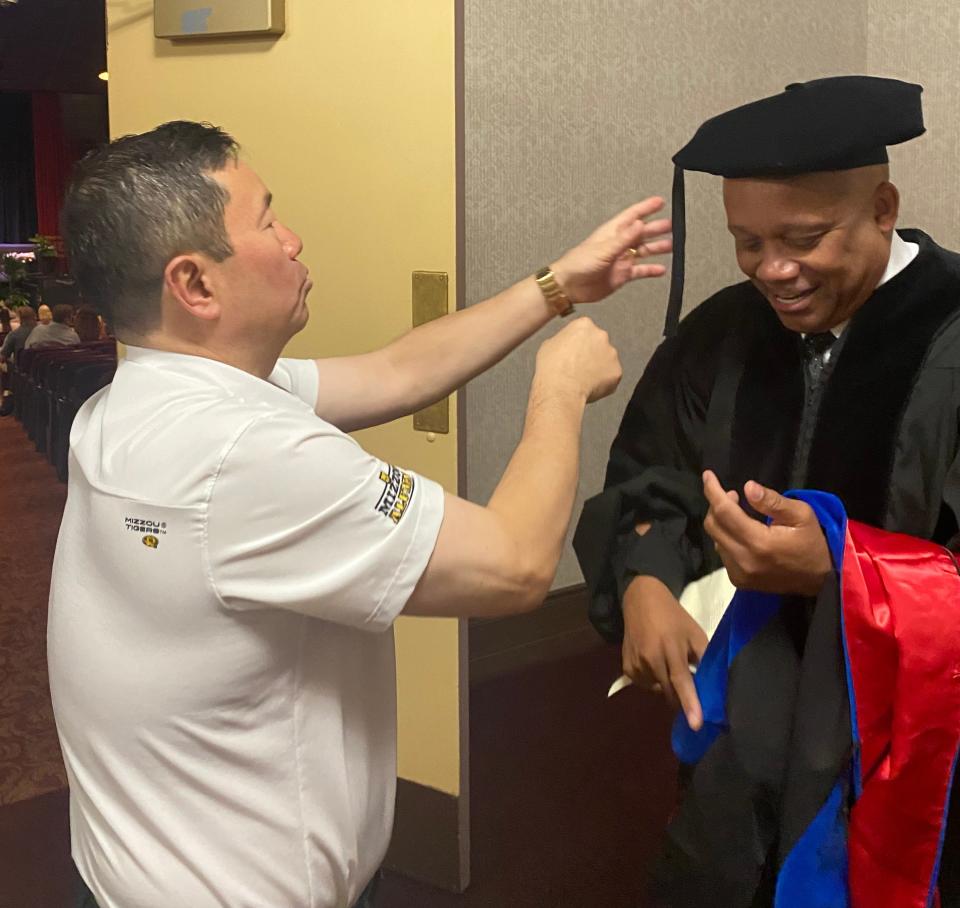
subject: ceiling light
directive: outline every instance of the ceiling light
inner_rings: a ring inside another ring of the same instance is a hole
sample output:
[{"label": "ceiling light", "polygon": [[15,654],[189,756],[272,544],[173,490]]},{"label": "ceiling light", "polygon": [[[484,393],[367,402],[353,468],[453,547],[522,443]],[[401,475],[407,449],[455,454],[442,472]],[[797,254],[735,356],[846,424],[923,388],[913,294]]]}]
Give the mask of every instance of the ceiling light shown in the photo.
[{"label": "ceiling light", "polygon": [[98,74],[98,78],[103,81],[108,81],[109,75],[107,71],[103,71]]}]

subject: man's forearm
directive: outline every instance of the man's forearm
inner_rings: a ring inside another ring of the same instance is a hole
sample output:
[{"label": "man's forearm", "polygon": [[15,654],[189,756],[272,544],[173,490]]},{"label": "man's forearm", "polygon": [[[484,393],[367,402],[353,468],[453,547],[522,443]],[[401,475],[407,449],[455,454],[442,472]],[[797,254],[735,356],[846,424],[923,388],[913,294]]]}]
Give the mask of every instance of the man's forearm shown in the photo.
[{"label": "man's forearm", "polygon": [[[346,431],[380,424],[416,411],[444,397],[501,359],[557,315],[533,277],[528,277],[492,298],[419,327],[383,348],[363,355],[316,360],[320,384],[315,408],[318,415]],[[571,302],[592,303],[602,300],[630,281],[665,274],[664,265],[640,263],[636,260],[670,251],[669,220],[644,221],[663,207],[663,199],[652,197],[627,208],[559,257],[551,266],[557,284]]]},{"label": "man's forearm", "polygon": [[382,350],[398,386],[410,389],[406,399],[411,412],[444,397],[496,363],[556,316],[533,278],[528,277],[488,300],[417,327]]},{"label": "man's forearm", "polygon": [[484,302],[417,327],[383,348],[367,354],[318,360],[319,392],[316,409],[319,415],[345,431],[378,425],[412,413],[446,396],[498,361],[555,316],[532,276]]},{"label": "man's forearm", "polygon": [[549,388],[535,378],[522,439],[488,505],[489,510],[497,514],[508,528],[519,553],[523,554],[535,579],[534,599],[541,600],[549,590],[558,564],[570,519],[575,496],[579,464],[579,445],[585,399],[576,392]]}]

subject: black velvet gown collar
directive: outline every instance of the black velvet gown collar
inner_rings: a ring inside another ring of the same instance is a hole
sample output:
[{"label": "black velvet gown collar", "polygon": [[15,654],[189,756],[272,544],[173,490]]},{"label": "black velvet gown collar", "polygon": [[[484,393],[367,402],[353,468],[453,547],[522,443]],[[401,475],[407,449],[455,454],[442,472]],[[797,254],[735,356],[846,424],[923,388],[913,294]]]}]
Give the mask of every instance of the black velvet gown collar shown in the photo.
[{"label": "black velvet gown collar", "polygon": [[[835,493],[842,499],[851,518],[882,526],[900,421],[931,343],[944,323],[960,309],[956,288],[960,267],[955,256],[942,250],[922,231],[903,230],[901,236],[921,248],[912,263],[880,287],[855,314],[844,334],[842,352],[830,371],[813,429],[805,486]],[[804,379],[798,335],[785,329],[758,290],[746,286],[756,297],[757,317],[751,330],[744,331],[740,377],[733,414],[732,442],[727,471],[729,485],[740,486],[751,477],[781,490],[787,487],[804,411]]]}]

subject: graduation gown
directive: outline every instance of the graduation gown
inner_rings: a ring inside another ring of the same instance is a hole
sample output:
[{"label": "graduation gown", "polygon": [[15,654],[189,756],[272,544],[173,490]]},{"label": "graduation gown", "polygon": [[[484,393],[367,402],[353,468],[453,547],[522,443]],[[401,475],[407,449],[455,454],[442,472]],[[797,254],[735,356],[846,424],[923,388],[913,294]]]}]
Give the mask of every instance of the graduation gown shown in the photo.
[{"label": "graduation gown", "polygon": [[[815,420],[805,419],[805,386],[800,337],[782,326],[766,300],[748,281],[723,289],[694,310],[655,352],[628,405],[611,451],[603,492],[586,502],[573,540],[590,593],[590,618],[602,635],[613,642],[622,639],[621,599],[625,586],[637,574],[657,576],[678,596],[686,584],[720,566],[717,556],[701,525],[707,509],[699,477],[706,467],[715,471],[725,488],[740,488],[750,478],[780,491],[799,485],[838,495],[851,520],[943,544],[957,536],[960,499],[960,258],[917,230],[901,230],[903,239],[919,244],[919,253],[906,268],[879,287],[851,319],[824,383]],[[641,538],[632,528],[640,521],[651,522],[651,530]],[[948,841],[947,863],[955,850]]]}]

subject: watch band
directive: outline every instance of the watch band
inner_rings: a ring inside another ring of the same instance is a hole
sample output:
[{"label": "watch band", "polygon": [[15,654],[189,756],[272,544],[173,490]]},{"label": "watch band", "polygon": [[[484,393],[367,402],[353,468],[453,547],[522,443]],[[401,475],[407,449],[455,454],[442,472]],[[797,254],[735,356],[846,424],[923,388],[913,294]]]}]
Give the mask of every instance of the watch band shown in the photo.
[{"label": "watch band", "polygon": [[558,315],[562,317],[568,316],[574,312],[574,304],[565,294],[557,282],[550,266],[546,266],[536,273],[535,278],[545,298]]}]

